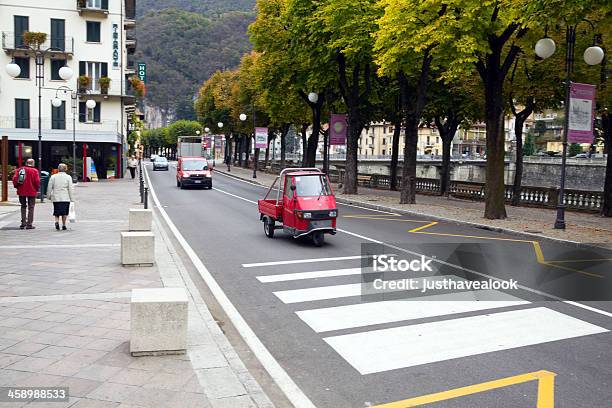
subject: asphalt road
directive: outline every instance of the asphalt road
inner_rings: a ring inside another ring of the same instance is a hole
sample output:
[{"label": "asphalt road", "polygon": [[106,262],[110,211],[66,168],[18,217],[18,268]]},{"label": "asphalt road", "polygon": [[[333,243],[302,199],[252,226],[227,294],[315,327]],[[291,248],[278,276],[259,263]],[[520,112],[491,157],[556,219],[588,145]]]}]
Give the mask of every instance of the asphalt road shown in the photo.
[{"label": "asphalt road", "polygon": [[[279,231],[273,240],[265,237],[255,202],[266,193],[263,188],[216,173],[212,190],[178,190],[172,165],[169,172],[149,172],[153,188],[165,211],[252,330],[276,360],[315,406],[332,408],[373,406],[543,370],[555,373],[555,407],[580,408],[609,408],[612,400],[612,351],[611,252],[547,242],[532,242],[521,237],[416,217],[407,217],[339,204],[338,235],[326,237],[326,244],[318,249],[307,239],[296,240]],[[517,281],[519,289],[467,291],[454,288],[431,292],[409,291],[361,295],[373,276],[388,281],[407,277],[406,273],[361,274],[362,255],[371,250],[406,259],[420,259],[419,253],[434,257],[433,271],[410,272],[409,278],[427,277],[430,282],[444,277],[460,283],[492,278]],[[441,407],[532,408],[536,405],[537,384],[536,380],[475,393],[426,406]]]}]

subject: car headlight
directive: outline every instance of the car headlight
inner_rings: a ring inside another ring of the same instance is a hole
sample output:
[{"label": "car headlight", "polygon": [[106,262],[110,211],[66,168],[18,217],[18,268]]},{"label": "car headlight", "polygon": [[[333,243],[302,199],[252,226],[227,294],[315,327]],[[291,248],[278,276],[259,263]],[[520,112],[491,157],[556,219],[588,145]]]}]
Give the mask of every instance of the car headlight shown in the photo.
[{"label": "car headlight", "polygon": [[337,211],[335,210],[333,210],[329,212],[329,216],[332,217],[337,217]]}]

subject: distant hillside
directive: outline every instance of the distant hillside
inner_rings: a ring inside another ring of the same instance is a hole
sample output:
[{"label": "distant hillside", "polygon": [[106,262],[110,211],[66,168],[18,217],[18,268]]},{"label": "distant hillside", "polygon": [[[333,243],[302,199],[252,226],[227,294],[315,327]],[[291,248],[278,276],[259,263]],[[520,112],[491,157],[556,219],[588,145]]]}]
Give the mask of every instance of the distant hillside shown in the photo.
[{"label": "distant hillside", "polygon": [[[138,42],[134,60],[147,62],[147,103],[160,109],[163,115],[179,111],[181,116],[188,116],[188,112],[192,107],[191,99],[205,80],[218,69],[229,69],[238,65],[241,56],[251,48],[246,31],[248,26],[254,19],[254,12],[230,11],[220,15],[208,17],[203,14],[170,8],[149,12],[138,19],[134,35]],[[147,3],[158,8],[166,4],[174,4],[209,10],[216,5],[223,4],[222,10],[227,10],[232,3],[237,7],[254,1],[198,1],[176,0],[163,2],[156,0],[140,0],[138,4],[141,12]]]},{"label": "distant hillside", "polygon": [[231,11],[235,11],[252,12],[254,8],[256,0],[137,0],[137,12],[141,17],[151,11],[156,11],[168,8],[174,8],[202,14],[208,16],[216,16]]}]

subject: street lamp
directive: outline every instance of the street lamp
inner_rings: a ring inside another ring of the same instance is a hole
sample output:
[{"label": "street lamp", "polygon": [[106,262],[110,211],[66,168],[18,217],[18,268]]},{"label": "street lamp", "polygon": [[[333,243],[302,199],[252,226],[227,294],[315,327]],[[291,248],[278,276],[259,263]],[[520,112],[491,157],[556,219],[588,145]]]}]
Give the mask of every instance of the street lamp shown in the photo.
[{"label": "street lamp", "polygon": [[[253,125],[253,150],[254,154],[253,163],[253,174],[252,178],[257,178],[257,171],[259,155],[259,149],[255,146],[257,145],[256,134],[256,118],[255,113],[254,104],[251,104],[252,111]],[[239,119],[244,122],[247,118],[247,115],[243,113],[239,114]]]},{"label": "street lamp", "polygon": [[315,105],[318,101],[318,97],[319,98],[318,94],[314,92],[310,92],[308,95],[308,98],[311,103],[315,103]]},{"label": "street lamp", "polygon": [[[52,47],[44,50],[39,47],[35,48],[27,45],[22,45],[18,47],[22,49],[27,49],[33,52],[35,56],[36,74],[36,84],[38,87],[38,165],[39,175],[42,171],[42,121],[41,117],[42,101],[42,90],[44,86],[44,75],[45,71],[44,66],[45,59],[47,54],[56,51],[62,51]],[[21,73],[21,69],[15,62],[13,57],[11,63],[7,64],[6,69],[7,74],[13,78],[18,77]],[[71,68],[65,65],[59,70],[60,79],[64,80],[68,80],[72,78],[73,72]],[[42,191],[42,184],[41,182],[40,193],[41,202],[44,202],[44,197]]]},{"label": "street lamp", "polygon": [[[563,129],[561,175],[560,185],[557,208],[557,215],[554,226],[555,229],[566,229],[565,216],[565,189],[568,137],[570,106],[570,94],[571,76],[573,72],[574,56],[574,52],[576,37],[576,25],[568,25],[566,28],[566,48],[565,69],[566,73],[565,84],[565,99],[564,103],[565,115]],[[588,65],[596,65],[602,63],[604,56],[604,52],[602,48],[597,45],[597,36],[595,36],[593,46],[587,48],[584,53],[583,58]],[[538,57],[545,59],[553,55],[556,49],[556,45],[551,38],[546,37],[541,39],[536,43],[535,52]],[[593,29],[593,26],[589,21],[583,20],[589,23]]]}]

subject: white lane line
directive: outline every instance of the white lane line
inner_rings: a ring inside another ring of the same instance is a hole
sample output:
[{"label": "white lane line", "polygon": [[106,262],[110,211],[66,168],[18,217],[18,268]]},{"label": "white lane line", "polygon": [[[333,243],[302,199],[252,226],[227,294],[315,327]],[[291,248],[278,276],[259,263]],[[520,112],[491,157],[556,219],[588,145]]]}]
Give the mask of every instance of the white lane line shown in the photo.
[{"label": "white lane line", "polygon": [[504,312],[366,332],[325,338],[324,340],[362,375],[409,367],[498,351],[607,332],[606,329],[543,307]]},{"label": "white lane line", "polygon": [[367,258],[370,256],[368,255],[361,256],[351,256],[335,257],[321,258],[301,259],[295,260],[275,261],[255,263],[242,264],[242,268],[264,267],[268,266],[287,265],[291,264],[310,263],[336,261],[349,260]]},{"label": "white lane line", "polygon": [[[287,304],[332,299],[374,294],[381,295],[385,293],[399,292],[408,291],[404,289],[388,289],[384,291],[375,289],[370,283],[355,283],[349,284],[313,287],[302,289],[293,289],[273,292],[280,300]],[[436,281],[446,279],[460,281],[465,281],[465,279],[454,276],[444,275],[433,276],[414,278],[415,287],[410,289],[417,291],[422,287],[423,281]],[[404,280],[390,280],[385,282],[401,282]]]},{"label": "white lane line", "polygon": [[322,278],[354,275],[358,275],[362,273],[372,273],[372,268],[351,268],[345,268],[347,269],[326,270],[306,272],[271,275],[258,276],[256,277],[260,282],[265,283],[281,282],[298,280]]},{"label": "white lane line", "polygon": [[[517,285],[520,289],[542,296],[562,302],[609,317],[612,317],[612,313],[576,302],[567,300],[555,295],[521,285]],[[364,240],[375,243],[382,244],[399,251],[417,256],[425,255],[416,252],[407,250],[403,248],[395,246],[391,244],[342,229],[337,229],[337,231]],[[491,275],[458,265],[454,264],[438,259],[433,258],[434,262],[448,266],[486,278],[498,281],[504,281],[504,280]],[[219,191],[243,200],[249,202],[255,203],[254,201],[219,190]],[[431,258],[426,256],[427,260]]]},{"label": "white lane line", "polygon": [[230,319],[232,323],[245,342],[272,378],[294,406],[298,408],[316,408],[315,406],[276,360],[250,327],[229,299],[212,275],[172,221],[158,199],[148,174],[148,170],[145,169],[145,174],[152,198],[162,217],[212,293]]},{"label": "white lane line", "polygon": [[32,245],[0,245],[0,249],[31,249],[54,248],[59,248],[57,249],[66,248],[100,248],[119,247],[121,244],[48,244],[38,245],[34,244]]},{"label": "white lane line", "polygon": [[219,189],[215,187],[213,187],[213,190],[217,191],[224,194],[231,196],[250,203],[255,204],[257,205],[257,201],[255,201],[248,199],[245,198]]},{"label": "white lane line", "polygon": [[316,332],[321,332],[345,329],[424,318],[444,316],[461,313],[529,304],[529,302],[495,290],[482,290],[426,296],[411,299],[363,303],[341,306],[300,311],[295,313]]}]

